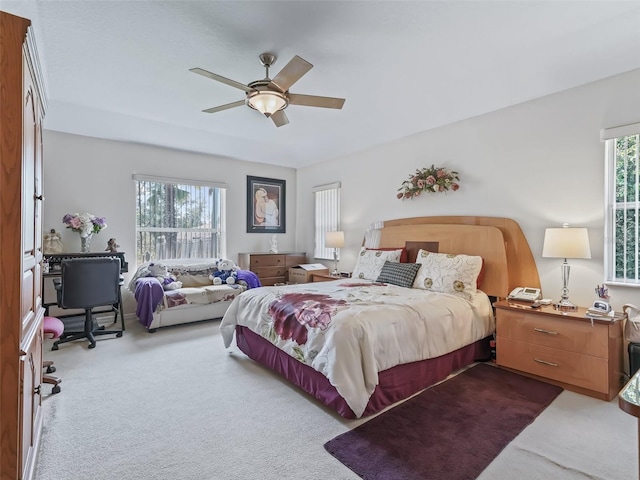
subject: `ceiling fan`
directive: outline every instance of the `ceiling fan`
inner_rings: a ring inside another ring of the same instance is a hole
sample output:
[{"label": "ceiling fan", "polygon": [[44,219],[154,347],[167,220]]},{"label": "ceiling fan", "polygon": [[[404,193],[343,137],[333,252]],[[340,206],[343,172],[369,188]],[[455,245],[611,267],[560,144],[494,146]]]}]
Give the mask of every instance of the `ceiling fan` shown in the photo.
[{"label": "ceiling fan", "polygon": [[344,106],[345,99],[290,93],[289,88],[311,69],[313,65],[300,57],[296,55],[289,62],[273,79],[269,79],[269,69],[276,59],[274,54],[264,53],[258,56],[262,64],[266,69],[266,75],[264,79],[251,82],[246,85],[200,68],[193,68],[189,71],[242,90],[246,92],[246,99],[202,110],[206,113],[213,113],[244,105],[251,107],[271,119],[277,127],[290,123],[284,111],[289,104],[294,105],[340,109]]}]

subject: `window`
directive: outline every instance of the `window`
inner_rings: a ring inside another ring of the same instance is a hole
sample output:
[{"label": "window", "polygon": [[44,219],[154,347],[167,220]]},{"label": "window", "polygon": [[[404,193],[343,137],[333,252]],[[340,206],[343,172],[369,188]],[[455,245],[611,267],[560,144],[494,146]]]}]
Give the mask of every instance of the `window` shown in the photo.
[{"label": "window", "polygon": [[640,265],[638,261],[640,250],[640,162],[639,158],[640,124],[634,124],[602,131],[606,143],[606,162],[607,168],[605,230],[605,273],[607,282],[640,286]]},{"label": "window", "polygon": [[136,259],[138,263],[154,260],[181,258],[224,258],[226,249],[225,236],[225,201],[226,185],[220,183],[137,175],[133,175],[136,182]]},{"label": "window", "polygon": [[312,188],[315,198],[315,240],[314,257],[318,259],[328,259],[333,260],[334,248],[325,248],[325,236],[326,232],[340,230],[340,182]]}]

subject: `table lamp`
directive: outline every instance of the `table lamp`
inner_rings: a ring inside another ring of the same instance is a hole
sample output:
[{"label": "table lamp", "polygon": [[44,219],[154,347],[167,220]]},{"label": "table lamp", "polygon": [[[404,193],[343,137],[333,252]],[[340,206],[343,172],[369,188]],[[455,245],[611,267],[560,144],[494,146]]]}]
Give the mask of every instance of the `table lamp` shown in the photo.
[{"label": "table lamp", "polygon": [[567,258],[581,259],[591,259],[587,228],[569,228],[569,224],[565,223],[562,228],[546,228],[542,256],[550,258],[565,258],[561,266],[563,287],[560,301],[554,306],[558,309],[563,310],[575,310],[578,308],[568,300],[568,284],[570,272],[570,267],[567,262]]},{"label": "table lamp", "polygon": [[344,231],[331,231],[325,233],[325,247],[334,249],[334,268],[330,275],[335,276],[339,276],[338,267],[337,269],[338,261],[338,249],[344,247],[345,242],[344,239]]}]

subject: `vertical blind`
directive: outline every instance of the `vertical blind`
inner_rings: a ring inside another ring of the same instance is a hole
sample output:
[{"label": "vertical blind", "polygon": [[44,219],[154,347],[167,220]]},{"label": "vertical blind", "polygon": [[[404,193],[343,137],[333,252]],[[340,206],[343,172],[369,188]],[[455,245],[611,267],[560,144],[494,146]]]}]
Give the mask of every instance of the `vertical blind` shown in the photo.
[{"label": "vertical blind", "polygon": [[635,124],[603,130],[602,137],[606,141],[607,163],[607,198],[605,226],[605,267],[607,281],[640,284],[640,267],[638,259],[640,250],[640,124]]},{"label": "vertical blind", "polygon": [[325,236],[326,232],[340,230],[340,190],[341,184],[337,182],[330,184],[314,187],[313,190],[315,197],[315,240],[314,257],[320,259],[333,259],[334,249],[325,247]]},{"label": "vertical blind", "polygon": [[157,177],[134,175],[136,183],[136,229],[137,259],[139,263],[152,260],[198,258],[215,258],[223,256],[224,242],[224,217],[225,185],[219,183]]}]

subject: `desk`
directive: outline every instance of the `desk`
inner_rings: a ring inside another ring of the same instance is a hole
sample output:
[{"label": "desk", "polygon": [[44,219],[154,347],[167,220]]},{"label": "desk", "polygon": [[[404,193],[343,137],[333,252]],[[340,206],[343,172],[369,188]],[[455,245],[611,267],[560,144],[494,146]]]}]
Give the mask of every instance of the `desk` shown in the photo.
[{"label": "desk", "polygon": [[[49,306],[57,306],[57,296],[53,301],[47,300],[47,294],[46,283],[48,279],[59,278],[61,275],[61,264],[64,259],[79,258],[104,257],[118,257],[121,263],[120,274],[128,272],[128,264],[125,258],[124,252],[93,252],[91,253],[73,253],[51,254],[45,254],[43,260],[49,264],[49,272],[42,275],[42,300],[45,311],[45,316],[49,316]],[[122,315],[122,302],[120,298],[119,307],[121,317]],[[51,289],[47,289],[50,293]]]},{"label": "desk", "polygon": [[[640,372],[638,370],[621,391],[618,398],[619,402],[619,408],[631,415],[637,417],[638,425],[638,438],[640,443]],[[640,463],[640,445],[639,447],[639,465]],[[639,479],[640,477],[640,470],[639,472]]]}]

